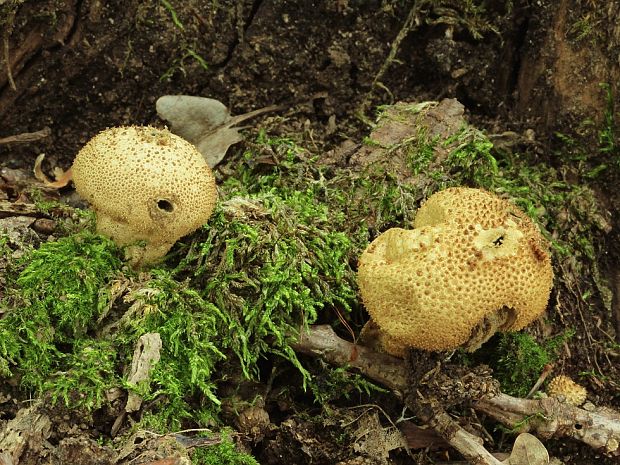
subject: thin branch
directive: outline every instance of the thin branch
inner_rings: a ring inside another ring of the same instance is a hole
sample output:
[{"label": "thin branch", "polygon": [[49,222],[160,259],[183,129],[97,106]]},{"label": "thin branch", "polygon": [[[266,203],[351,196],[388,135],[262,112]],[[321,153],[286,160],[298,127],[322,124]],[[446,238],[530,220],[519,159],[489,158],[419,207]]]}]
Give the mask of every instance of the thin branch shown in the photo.
[{"label": "thin branch", "polygon": [[[570,437],[606,454],[613,456],[620,456],[620,413],[602,408],[591,411],[566,404],[555,398],[547,398],[538,400],[520,399],[502,393],[489,399],[478,400],[472,405],[476,410],[486,413],[508,427],[517,429],[521,432],[530,431],[544,438]],[[355,345],[339,338],[330,326],[314,326],[302,334],[300,341],[293,347],[300,352],[321,358],[331,364],[352,367],[377,382],[389,388],[400,396],[408,390],[407,368],[401,359],[384,354],[377,353],[365,347]],[[430,412],[424,413],[430,422],[435,422],[438,432],[452,445],[457,448],[455,443],[464,448],[471,438],[459,430],[452,436],[448,435],[449,429],[459,425],[447,423],[445,415],[451,420],[444,412],[433,406]],[[491,462],[477,462],[482,464]]]},{"label": "thin branch", "polygon": [[47,126],[42,129],[38,131],[27,133],[23,133],[11,136],[0,138],[0,145],[6,144],[31,142],[40,140],[50,136],[51,134],[51,129]]},{"label": "thin branch", "polygon": [[425,398],[417,393],[406,400],[406,404],[423,422],[431,427],[441,436],[471,464],[486,465],[502,465],[502,462],[484,448],[482,439],[468,432],[455,422],[435,400]]},{"label": "thin branch", "polygon": [[[364,347],[347,342],[338,337],[329,325],[310,327],[308,332],[304,332],[294,348],[300,352],[319,357],[335,365],[348,365],[358,369],[367,376],[383,384],[400,395],[407,391],[407,375],[403,360],[384,354],[378,353]],[[460,427],[443,409],[436,401],[424,399],[418,392],[418,396],[409,396],[405,401],[407,406],[415,412],[417,416],[427,423],[451,446],[457,450],[471,463],[482,465],[502,465],[502,463],[486,450],[482,444],[482,440]]]},{"label": "thin branch", "polygon": [[484,399],[475,403],[474,408],[487,414],[506,425],[521,432],[532,432],[544,439],[563,437],[569,437],[587,444],[595,450],[599,450],[613,456],[620,456],[620,413],[605,409],[591,411],[576,407],[552,397],[534,400],[516,398],[505,394],[501,394],[490,399]]},{"label": "thin branch", "polygon": [[13,24],[15,16],[15,10],[12,10],[6,19],[5,24],[6,28],[3,37],[3,42],[4,60],[6,65],[7,73],[7,78],[9,82],[10,86],[13,91],[17,91],[17,88],[13,78],[10,60],[10,51],[9,38],[12,32],[13,28]]},{"label": "thin branch", "polygon": [[411,8],[407,17],[400,30],[391,45],[389,53],[375,77],[374,77],[372,85],[373,91],[378,85],[390,66],[394,61],[402,42],[412,30],[421,8],[420,3],[416,1]]},{"label": "thin branch", "polygon": [[310,328],[307,332],[302,331],[299,342],[292,346],[296,351],[322,359],[333,365],[342,366],[348,365],[359,370],[366,376],[382,384],[387,387],[400,397],[407,385],[407,378],[402,359],[385,354],[375,352],[365,347],[348,342],[338,337],[329,325],[318,325]]}]

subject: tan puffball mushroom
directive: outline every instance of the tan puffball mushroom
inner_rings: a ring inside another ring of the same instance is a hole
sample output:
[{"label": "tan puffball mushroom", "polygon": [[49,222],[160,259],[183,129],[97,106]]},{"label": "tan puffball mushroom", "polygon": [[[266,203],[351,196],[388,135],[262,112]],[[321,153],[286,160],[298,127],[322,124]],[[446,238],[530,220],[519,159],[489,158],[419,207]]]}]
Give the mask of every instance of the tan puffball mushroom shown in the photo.
[{"label": "tan puffball mushroom", "polygon": [[513,205],[486,191],[466,188],[451,188],[434,195],[417,212],[414,230],[393,228],[380,235],[368,247],[359,260],[358,282],[363,301],[373,321],[380,328],[383,348],[393,355],[402,355],[407,347],[436,351],[453,349],[462,345],[468,350],[475,350],[497,331],[519,330],[534,320],[545,310],[552,285],[553,274],[547,243],[531,220]]},{"label": "tan puffball mushroom", "polygon": [[560,375],[553,378],[550,382],[547,389],[547,394],[552,397],[561,397],[568,403],[575,406],[579,406],[584,403],[587,397],[587,389],[578,384],[568,377],[563,375]]},{"label": "tan puffball mushroom", "polygon": [[72,167],[73,179],[78,193],[91,204],[97,215],[97,232],[112,238],[116,243],[127,248],[128,257],[135,266],[152,262],[164,256],[178,239],[192,232],[204,224],[211,215],[216,203],[217,193],[214,177],[203,157],[192,144],[166,130],[149,127],[132,126],[110,128],[93,137],[78,153]]}]

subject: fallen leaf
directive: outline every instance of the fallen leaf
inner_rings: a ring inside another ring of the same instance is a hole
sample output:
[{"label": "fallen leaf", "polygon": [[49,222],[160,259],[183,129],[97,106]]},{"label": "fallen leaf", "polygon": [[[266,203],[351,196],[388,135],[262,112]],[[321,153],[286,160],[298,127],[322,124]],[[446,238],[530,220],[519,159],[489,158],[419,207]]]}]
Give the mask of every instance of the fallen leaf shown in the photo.
[{"label": "fallen leaf", "polygon": [[510,456],[507,462],[510,465],[548,465],[550,460],[548,452],[543,444],[534,436],[528,433],[521,433],[516,439]]},{"label": "fallen leaf", "polygon": [[41,154],[36,157],[33,171],[36,179],[44,183],[48,187],[58,189],[66,186],[72,179],[72,169],[70,168],[65,172],[58,167],[54,168],[56,180],[54,181],[49,180],[45,174],[42,170],[41,165],[45,157],[45,154]]},{"label": "fallen leaf", "polygon": [[195,145],[204,158],[208,165],[212,168],[222,160],[230,146],[243,140],[238,128],[233,127],[241,122],[267,112],[275,111],[284,108],[279,106],[271,106],[233,117],[229,114],[227,107],[217,100],[205,97],[182,95],[166,95],[159,98],[156,103],[156,109],[159,116],[170,124],[171,131]]}]

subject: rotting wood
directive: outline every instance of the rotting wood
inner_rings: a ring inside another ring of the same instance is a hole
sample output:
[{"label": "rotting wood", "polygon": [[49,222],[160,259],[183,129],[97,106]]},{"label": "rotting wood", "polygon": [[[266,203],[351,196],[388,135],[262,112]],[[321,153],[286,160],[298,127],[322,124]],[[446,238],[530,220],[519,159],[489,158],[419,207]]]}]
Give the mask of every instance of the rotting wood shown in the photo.
[{"label": "rotting wood", "polygon": [[[512,428],[519,426],[521,432],[528,431],[544,439],[566,437],[570,437],[610,456],[620,456],[620,413],[607,409],[601,408],[591,411],[564,403],[556,398],[547,398],[535,400],[517,398],[504,394],[500,394],[491,398],[473,402],[474,409],[484,412],[503,424]],[[293,346],[298,352],[321,358],[331,364],[341,366],[346,365],[359,371],[373,380],[389,388],[401,398],[408,388],[407,369],[403,360],[356,345],[339,338],[330,326],[326,325],[312,326],[302,333],[298,342]],[[435,429],[449,444],[461,451],[460,446],[467,453],[467,447],[474,447],[473,438],[463,434],[460,430],[449,429],[460,426],[445,421],[451,419],[441,408],[435,409],[435,405],[428,405],[431,409],[430,413],[423,413]],[[484,464],[493,462],[480,461],[476,463]]]},{"label": "rotting wood", "polygon": [[51,422],[49,417],[43,413],[40,403],[38,403],[28,408],[24,408],[19,410],[15,418],[9,421],[0,433],[0,460],[10,463],[18,464],[21,460],[22,455],[26,450],[37,451],[45,448],[47,444],[47,440],[51,434]]},{"label": "rotting wood", "polygon": [[451,446],[455,449],[471,464],[484,465],[502,465],[502,462],[495,457],[484,447],[482,439],[467,431],[452,419],[439,403],[432,399],[425,398],[418,392],[409,396],[405,400],[406,404],[416,415],[420,419],[426,424],[433,428]]},{"label": "rotting wood", "polygon": [[4,200],[0,200],[0,218],[3,218],[11,216],[26,216],[43,217],[47,216],[39,211],[34,204],[12,202]]},{"label": "rotting wood", "polygon": [[387,387],[400,397],[407,386],[407,375],[401,359],[385,354],[375,352],[365,347],[354,344],[339,338],[330,326],[326,325],[312,326],[307,332],[302,332],[299,342],[292,345],[295,350],[324,360],[332,364],[341,366],[346,365],[360,370],[363,374]]},{"label": "rotting wood", "polygon": [[591,411],[576,407],[552,397],[533,400],[516,398],[505,394],[501,394],[490,399],[481,400],[475,403],[474,408],[485,413],[506,425],[520,432],[532,432],[544,439],[556,437],[571,437],[586,444],[595,449],[613,456],[620,456],[620,413],[605,409],[596,409]]}]

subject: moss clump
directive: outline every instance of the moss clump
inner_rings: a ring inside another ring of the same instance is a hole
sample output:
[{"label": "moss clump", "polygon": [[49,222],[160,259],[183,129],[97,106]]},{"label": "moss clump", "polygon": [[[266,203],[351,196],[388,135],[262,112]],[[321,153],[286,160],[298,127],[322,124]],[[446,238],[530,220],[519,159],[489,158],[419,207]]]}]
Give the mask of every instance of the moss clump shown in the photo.
[{"label": "moss clump", "polygon": [[[616,168],[620,168],[620,128],[618,124],[618,118],[620,114],[617,110],[615,105],[614,96],[610,85],[606,83],[600,85],[605,92],[607,105],[605,112],[603,124],[599,131],[599,149],[601,153],[608,156],[611,162]],[[597,168],[595,172],[597,173],[608,166],[604,164]]]},{"label": "moss clump", "polygon": [[[116,340],[122,340],[126,347],[131,348],[140,337],[147,333],[158,333],[162,341],[161,358],[152,371],[149,384],[140,386],[139,393],[147,400],[158,400],[157,415],[149,419],[146,426],[158,429],[179,428],[183,419],[193,416],[200,419],[203,425],[214,424],[220,402],[216,394],[216,368],[218,363],[226,358],[223,352],[230,334],[227,330],[230,323],[228,314],[206,300],[186,283],[175,281],[166,270],[154,270],[150,279],[135,287],[124,299],[131,305],[120,321],[116,336]],[[196,411],[190,412],[189,401],[194,398],[202,399]]]},{"label": "moss clump", "polygon": [[[276,187],[276,174],[263,178],[250,193],[232,182],[225,185],[224,198],[208,225],[196,234],[191,244],[180,244],[165,266],[136,276],[123,269],[115,247],[107,240],[86,231],[44,245],[24,258],[23,268],[15,282],[7,318],[1,320],[0,333],[9,335],[0,341],[0,368],[7,377],[12,372],[22,376],[22,384],[47,391],[55,399],[92,408],[100,405],[103,389],[113,386],[130,388],[150,402],[143,416],[143,425],[162,430],[180,427],[187,418],[202,426],[216,424],[219,409],[218,380],[231,376],[259,377],[259,360],[276,357],[290,362],[300,370],[306,383],[310,377],[289,344],[304,326],[317,320],[326,308],[347,313],[356,303],[355,275],[351,266],[365,240],[365,234],[357,240],[336,229],[346,221],[342,213],[331,212],[312,187],[301,190]],[[123,387],[122,374],[127,373],[133,349],[140,336],[150,332],[159,334],[162,341],[161,358],[145,383]],[[329,313],[324,319],[333,319],[336,313]],[[26,312],[16,309],[26,305]]]},{"label": "moss clump", "polygon": [[289,360],[305,373],[289,345],[301,328],[316,321],[322,309],[337,307],[347,312],[356,301],[355,276],[349,264],[353,249],[352,242],[345,234],[331,230],[324,215],[323,206],[307,195],[297,192],[284,199],[272,193],[257,194],[244,199],[231,198],[216,211],[208,229],[200,233],[174,272],[178,279],[187,278],[191,286],[200,290],[201,296],[221,309],[225,309],[228,318],[226,334],[232,334],[224,344],[235,354],[245,376],[255,376],[257,372],[257,361],[269,353],[276,354]]},{"label": "moss clump", "polygon": [[113,371],[108,361],[114,358],[114,351],[108,343],[92,342],[87,332],[95,327],[98,318],[108,303],[105,289],[109,279],[120,271],[121,263],[116,247],[107,239],[87,231],[78,234],[42,244],[40,248],[26,253],[17,266],[22,268],[16,279],[8,283],[10,288],[7,297],[3,300],[4,316],[0,321],[0,368],[4,376],[17,375],[24,386],[44,390],[58,381],[58,392],[52,393],[53,397],[69,398],[68,390],[75,388],[88,398],[85,402],[94,405],[101,401],[103,390],[110,385],[111,380],[103,381],[104,373],[109,374]]},{"label": "moss clump", "polygon": [[568,332],[550,339],[540,345],[531,335],[524,333],[507,333],[499,335],[499,342],[496,350],[497,360],[491,364],[497,378],[501,384],[502,392],[520,397],[525,397],[538,379],[546,365],[554,362],[557,358],[559,347],[574,333]]},{"label": "moss clump", "polygon": [[313,378],[309,384],[317,404],[321,405],[325,405],[339,399],[349,399],[354,395],[365,397],[370,399],[373,394],[390,392],[374,384],[359,374],[348,371],[347,367],[323,367]]},{"label": "moss clump", "polygon": [[222,435],[222,441],[218,444],[196,449],[193,453],[191,459],[193,465],[259,465],[255,458],[248,454],[238,451],[232,441],[226,435]]}]

